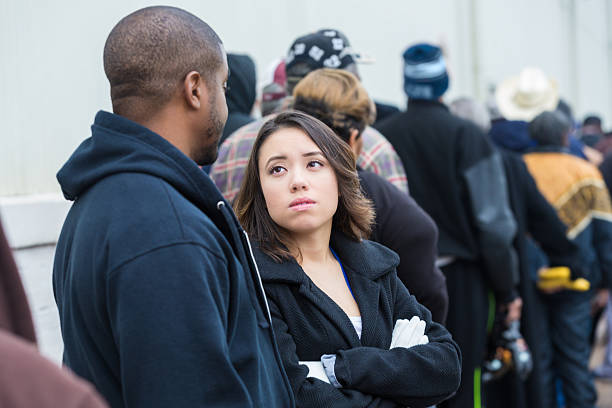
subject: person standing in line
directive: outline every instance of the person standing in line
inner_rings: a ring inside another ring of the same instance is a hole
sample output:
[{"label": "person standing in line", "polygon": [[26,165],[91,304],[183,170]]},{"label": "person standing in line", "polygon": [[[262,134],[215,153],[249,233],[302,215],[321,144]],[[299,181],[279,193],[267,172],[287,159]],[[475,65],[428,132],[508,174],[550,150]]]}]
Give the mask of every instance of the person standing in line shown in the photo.
[{"label": "person standing in line", "polygon": [[[347,70],[359,78],[357,64],[360,60],[360,55],[351,48],[345,35],[334,29],[323,29],[297,38],[290,47],[285,61],[287,94],[291,95],[296,84],[309,73],[317,69],[326,68]],[[229,136],[219,148],[219,156],[210,170],[210,176],[228,201],[233,201],[240,188],[251,149],[256,136],[263,123],[271,117],[266,117],[244,126]],[[403,192],[408,193],[405,172],[400,160],[390,143],[374,128],[367,126],[363,133],[363,147],[357,161],[358,165],[383,177]],[[284,102],[279,106],[288,106],[291,104]]]},{"label": "person standing in line", "polygon": [[252,113],[256,100],[257,91],[256,86],[257,83],[255,63],[249,55],[229,53],[227,57],[230,74],[228,81],[228,91],[226,97],[228,109],[228,118],[223,130],[223,133],[219,143],[221,143],[232,133],[239,128],[255,120]]},{"label": "person standing in line", "polygon": [[242,187],[235,203],[236,213],[254,242],[254,251],[270,301],[273,324],[286,370],[300,407],[358,408],[363,407],[428,407],[449,397],[459,386],[461,361],[459,348],[444,327],[432,321],[430,312],[412,297],[395,273],[399,258],[392,250],[367,239],[374,216],[370,201],[363,196],[356,168],[354,155],[349,146],[322,122],[302,112],[287,111],[264,123],[255,141]]},{"label": "person standing in line", "polygon": [[556,377],[561,380],[563,393],[568,408],[590,408],[596,405],[596,391],[588,365],[591,348],[590,338],[591,326],[591,302],[596,289],[609,289],[612,283],[612,206],[609,193],[599,170],[591,163],[571,155],[568,149],[571,124],[560,112],[543,111],[529,123],[529,134],[539,145],[523,156],[526,164],[540,191],[557,212],[559,217],[567,227],[567,235],[579,248],[583,277],[590,282],[590,290],[581,292],[559,289],[543,297],[548,319],[542,319],[541,339],[552,351],[548,363],[548,374],[543,380],[543,392],[554,402]]},{"label": "person standing in line", "polygon": [[[567,228],[558,216],[555,210],[541,193],[520,155],[497,145],[497,149],[502,158],[507,182],[510,206],[517,223],[517,233],[515,237],[514,244],[519,260],[520,280],[518,290],[523,303],[521,311],[520,329],[532,355],[532,371],[524,382],[519,378],[525,375],[515,369],[505,374],[503,378],[492,381],[485,385],[486,405],[498,408],[508,408],[523,407],[537,408],[551,406],[550,396],[545,395],[543,384],[546,378],[551,352],[548,342],[543,341],[542,330],[547,319],[542,302],[544,294],[539,291],[536,285],[538,272],[529,255],[531,250],[537,246],[548,258],[548,266],[568,266],[574,274],[580,276],[581,265],[578,246],[565,236]],[[486,133],[490,131],[491,123],[486,108],[475,100],[470,98],[460,98],[451,103],[450,108],[455,115],[474,122]],[[521,126],[514,124],[504,128],[505,140],[521,140]],[[528,134],[523,136],[529,139]]]},{"label": "person standing in line", "polygon": [[[434,321],[444,325],[448,308],[448,297],[444,275],[435,265],[436,255],[437,229],[433,221],[408,194],[402,192],[382,177],[356,166],[359,180],[365,196],[373,202],[375,213],[375,221],[371,231],[370,240],[377,242],[396,252],[401,259],[397,269],[398,276],[418,302],[429,309]],[[295,86],[293,97],[293,109],[306,113],[320,120],[333,130],[336,135],[350,146],[357,159],[363,142],[362,132],[371,121],[373,105],[368,93],[358,79],[346,70],[320,69],[310,73]]]},{"label": "person standing in line", "polygon": [[517,257],[512,245],[516,229],[516,223],[509,208],[505,178],[501,159],[491,146],[483,132],[474,124],[452,115],[441,100],[449,85],[449,78],[440,48],[429,44],[417,44],[404,51],[404,89],[408,99],[407,110],[387,119],[375,127],[388,139],[401,158],[414,199],[435,221],[439,230],[437,262],[446,277],[449,300],[447,327],[461,348],[463,356],[462,383],[456,395],[440,406],[447,407],[478,407],[481,403],[481,365],[485,354],[489,309],[505,308],[510,316],[520,315],[520,302],[514,289],[518,281],[518,266]]},{"label": "person standing in line", "polygon": [[174,7],[157,6],[140,9],[122,19],[109,34],[104,49],[104,69],[110,84],[113,113],[99,111],[92,127],[92,135],[81,144],[57,174],[65,197],[74,202],[64,223],[55,254],[53,284],[65,347],[62,361],[76,373],[92,382],[113,407],[293,407],[294,399],[274,337],[267,302],[247,238],[227,202],[200,166],[212,163],[217,155],[217,144],[227,117],[225,94],[229,70],[222,42],[211,27],[194,15]]}]

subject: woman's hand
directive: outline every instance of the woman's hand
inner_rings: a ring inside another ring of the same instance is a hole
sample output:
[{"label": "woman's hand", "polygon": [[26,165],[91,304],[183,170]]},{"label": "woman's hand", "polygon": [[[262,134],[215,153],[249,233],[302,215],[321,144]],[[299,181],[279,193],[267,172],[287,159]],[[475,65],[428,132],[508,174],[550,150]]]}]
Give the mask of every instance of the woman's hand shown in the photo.
[{"label": "woman's hand", "polygon": [[316,378],[329,384],[330,381],[321,362],[322,361],[299,361],[299,364],[307,366],[309,370],[307,377]]},{"label": "woman's hand", "polygon": [[390,349],[397,347],[409,348],[416,345],[426,344],[429,342],[428,337],[424,334],[425,332],[426,325],[425,321],[421,320],[417,316],[413,316],[410,320],[406,319],[397,319],[392,335],[392,339]]}]

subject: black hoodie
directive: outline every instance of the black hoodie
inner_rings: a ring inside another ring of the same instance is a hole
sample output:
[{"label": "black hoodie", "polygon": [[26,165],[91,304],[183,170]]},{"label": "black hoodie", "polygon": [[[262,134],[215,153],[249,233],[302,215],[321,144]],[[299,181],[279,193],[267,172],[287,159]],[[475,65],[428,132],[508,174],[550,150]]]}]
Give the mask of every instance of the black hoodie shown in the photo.
[{"label": "black hoodie", "polygon": [[271,327],[268,309],[246,236],[228,205],[212,182],[196,164],[163,138],[144,127],[114,114],[99,112],[92,127],[92,136],[81,144],[57,175],[66,199],[75,200],[65,222],[57,247],[53,275],[55,298],[58,306],[64,343],[64,363],[81,376],[93,382],[113,407],[247,407],[252,406],[293,407],[293,397],[282,367]]},{"label": "black hoodie", "polygon": [[252,59],[248,55],[228,54],[227,57],[229,70],[228,85],[228,91],[226,97],[226,101],[228,109],[228,118],[219,144],[223,142],[230,134],[244,125],[255,120],[250,115],[256,99],[256,72],[255,65]]}]

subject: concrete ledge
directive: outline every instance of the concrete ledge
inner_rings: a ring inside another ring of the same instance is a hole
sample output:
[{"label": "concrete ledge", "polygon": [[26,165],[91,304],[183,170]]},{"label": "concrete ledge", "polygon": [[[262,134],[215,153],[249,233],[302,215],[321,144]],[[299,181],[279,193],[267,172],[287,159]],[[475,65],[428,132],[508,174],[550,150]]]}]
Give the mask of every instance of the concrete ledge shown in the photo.
[{"label": "concrete ledge", "polygon": [[61,194],[40,194],[35,195],[8,197],[0,197],[0,213],[4,230],[10,245],[13,249],[56,243],[60,233],[64,220],[72,202],[65,200]]}]

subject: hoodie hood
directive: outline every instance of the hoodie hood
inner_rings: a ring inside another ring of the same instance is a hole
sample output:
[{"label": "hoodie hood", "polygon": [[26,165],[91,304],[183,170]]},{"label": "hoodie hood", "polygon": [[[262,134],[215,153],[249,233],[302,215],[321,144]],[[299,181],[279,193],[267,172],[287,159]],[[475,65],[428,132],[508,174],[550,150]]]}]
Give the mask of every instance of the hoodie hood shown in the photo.
[{"label": "hoodie hood", "polygon": [[[120,173],[143,173],[158,177],[166,181],[198,207],[212,216],[220,211],[211,211],[217,208],[217,202],[222,201],[228,205],[212,181],[200,168],[196,163],[163,138],[145,127],[118,115],[103,111],[99,111],[96,116],[92,129],[92,136],[82,142],[58,173],[57,178],[65,198],[74,201],[91,187],[105,178]],[[213,219],[216,225],[220,223]]]},{"label": "hoodie hood", "polygon": [[511,121],[503,119],[493,122],[489,134],[494,144],[499,147],[518,153],[523,153],[533,147],[537,146],[537,142],[536,142],[530,138],[528,130],[528,123],[524,121]]},{"label": "hoodie hood", "polygon": [[256,74],[255,65],[252,59],[248,55],[228,54],[227,58],[230,75],[228,79],[228,85],[229,89],[226,98],[229,114],[234,113],[240,113],[250,115],[252,109],[256,98]]}]

